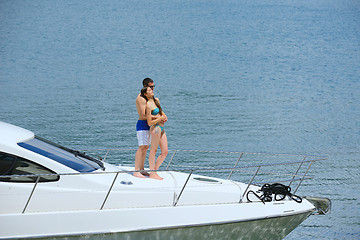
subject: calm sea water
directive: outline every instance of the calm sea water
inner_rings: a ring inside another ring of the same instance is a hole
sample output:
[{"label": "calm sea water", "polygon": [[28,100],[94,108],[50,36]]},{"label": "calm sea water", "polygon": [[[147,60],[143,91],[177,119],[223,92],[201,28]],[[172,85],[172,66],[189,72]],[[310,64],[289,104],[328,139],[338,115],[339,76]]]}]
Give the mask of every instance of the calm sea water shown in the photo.
[{"label": "calm sea water", "polygon": [[[135,0],[129,1],[78,1],[0,0],[0,120],[27,128],[48,139],[73,148],[137,148],[135,125],[137,118],[135,99],[141,88],[142,79],[149,76],[155,80],[156,92],[169,119],[166,128],[170,149],[189,149],[312,154],[329,156],[329,161],[314,164],[311,173],[316,177],[300,190],[302,195],[329,197],[333,203],[332,214],[324,216],[311,216],[285,239],[360,239],[360,189],[359,185],[360,149],[360,111],[359,107],[360,85],[360,2],[355,0],[255,1],[234,0],[156,1]],[[222,166],[221,159],[215,164]]]}]

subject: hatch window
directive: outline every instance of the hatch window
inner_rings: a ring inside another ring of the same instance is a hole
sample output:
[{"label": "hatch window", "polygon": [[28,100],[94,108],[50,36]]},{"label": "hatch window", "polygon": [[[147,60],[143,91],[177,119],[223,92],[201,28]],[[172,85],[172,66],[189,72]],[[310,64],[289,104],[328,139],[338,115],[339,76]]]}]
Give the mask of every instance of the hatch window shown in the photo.
[{"label": "hatch window", "polygon": [[100,168],[104,168],[103,163],[99,160],[93,158],[78,151],[69,149],[67,148],[51,142],[45,139],[35,136],[36,137],[25,142],[18,143],[18,145],[24,148],[56,161],[79,172],[91,172],[96,170]]},{"label": "hatch window", "polygon": [[[35,183],[38,177],[35,175],[41,174],[38,182],[45,182],[58,181],[59,177],[56,173],[45,167],[20,157],[1,152],[0,153],[0,181],[5,182],[30,182]],[[1,177],[5,175],[7,177]]]}]

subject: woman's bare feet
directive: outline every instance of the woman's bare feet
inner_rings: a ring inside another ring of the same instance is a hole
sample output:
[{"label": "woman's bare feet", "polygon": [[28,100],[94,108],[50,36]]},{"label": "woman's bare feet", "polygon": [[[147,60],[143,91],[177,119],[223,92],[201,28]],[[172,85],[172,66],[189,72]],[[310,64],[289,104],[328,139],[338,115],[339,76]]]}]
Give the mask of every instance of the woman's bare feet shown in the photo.
[{"label": "woman's bare feet", "polygon": [[134,177],[145,178],[147,177],[143,176],[140,172],[134,172],[133,175]]},{"label": "woman's bare feet", "polygon": [[151,172],[149,178],[160,180],[163,180],[163,178],[159,176],[156,172]]}]

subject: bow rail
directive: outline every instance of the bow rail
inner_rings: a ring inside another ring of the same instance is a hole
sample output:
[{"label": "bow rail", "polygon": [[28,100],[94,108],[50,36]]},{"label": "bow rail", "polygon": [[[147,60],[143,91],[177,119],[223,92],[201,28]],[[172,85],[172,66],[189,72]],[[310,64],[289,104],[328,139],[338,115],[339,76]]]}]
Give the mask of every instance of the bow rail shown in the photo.
[{"label": "bow rail", "polygon": [[[240,181],[248,185],[240,198],[240,203],[251,185],[258,185],[268,183],[283,182],[290,186],[294,181],[299,181],[293,194],[297,192],[303,181],[312,177],[308,176],[309,170],[313,163],[319,161],[327,160],[328,158],[324,156],[306,155],[295,154],[259,153],[232,151],[214,151],[192,150],[169,150],[169,155],[163,164],[163,167],[155,171],[160,172],[178,171],[179,172],[189,172],[188,180],[194,172],[204,173],[229,180]],[[81,149],[91,156],[96,156],[104,161],[114,164],[129,165],[133,166],[135,153],[136,149],[112,149]],[[0,179],[5,178],[30,177],[34,179],[34,185],[22,213],[24,214],[33,195],[41,177],[50,176],[63,176],[93,174],[116,174],[108,191],[100,210],[102,210],[113,187],[119,174],[139,172],[134,170],[130,171],[120,170],[122,171],[110,172],[69,173],[47,174],[15,175],[0,175]],[[180,194],[174,201],[173,207],[179,201],[181,194],[187,187],[187,180],[182,187]],[[199,161],[201,166],[190,166],[186,163],[192,163]],[[212,154],[220,154],[221,156],[213,157]],[[177,161],[174,161],[176,155],[178,157]],[[152,172],[150,169],[145,171]],[[99,154],[104,156],[99,157]],[[269,169],[265,171],[262,169]]]}]

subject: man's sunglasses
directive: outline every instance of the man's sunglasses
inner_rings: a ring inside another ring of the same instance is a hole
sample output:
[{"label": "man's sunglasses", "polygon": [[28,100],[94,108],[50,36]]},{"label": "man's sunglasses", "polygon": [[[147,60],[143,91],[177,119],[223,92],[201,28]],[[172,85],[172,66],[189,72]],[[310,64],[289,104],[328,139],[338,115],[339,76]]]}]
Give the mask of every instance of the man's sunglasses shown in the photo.
[{"label": "man's sunglasses", "polygon": [[155,85],[151,86],[148,86],[153,90],[154,89]]}]

